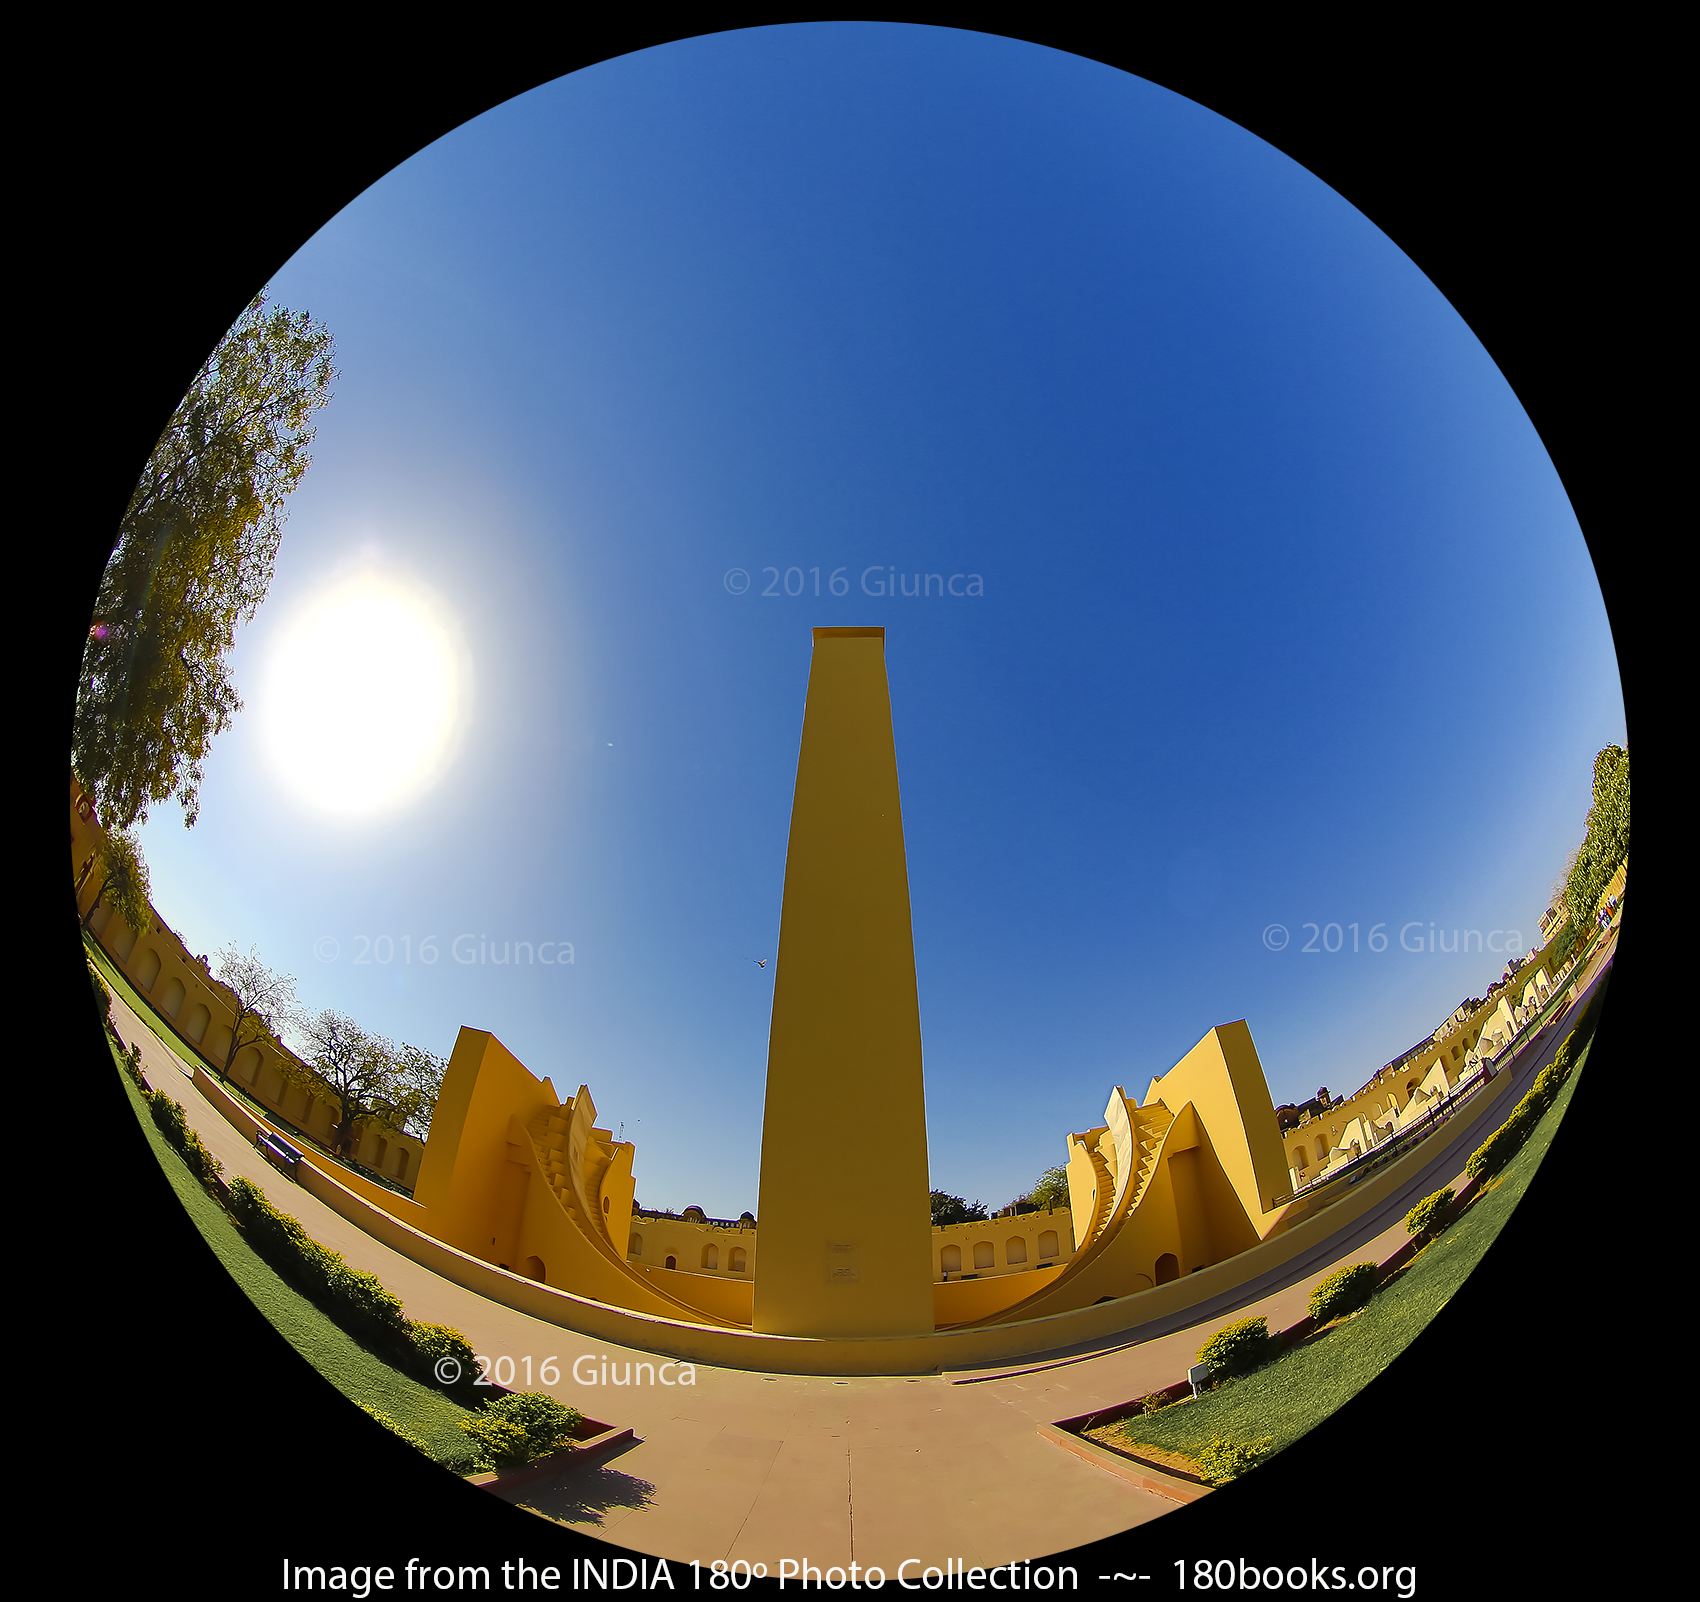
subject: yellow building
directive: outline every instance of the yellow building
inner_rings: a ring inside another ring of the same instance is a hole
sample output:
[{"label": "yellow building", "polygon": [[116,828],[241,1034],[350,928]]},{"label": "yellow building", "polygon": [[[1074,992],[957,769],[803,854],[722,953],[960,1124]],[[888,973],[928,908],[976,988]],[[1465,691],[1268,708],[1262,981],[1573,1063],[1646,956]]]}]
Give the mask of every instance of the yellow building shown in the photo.
[{"label": "yellow building", "polygon": [[[1278,1117],[1245,1021],[1215,1026],[1137,1102],[1117,1086],[1098,1126],[1066,1136],[1067,1207],[931,1228],[920,1029],[897,771],[881,629],[816,629],[787,859],[764,1114],[759,1213],[732,1220],[636,1207],[632,1143],[613,1140],[586,1085],[567,1097],[529,1071],[488,1031],[462,1028],[448,1063],[428,1142],[367,1130],[359,1154],[385,1184],[308,1153],[330,1181],[315,1192],[397,1249],[531,1312],[649,1348],[776,1370],[907,1371],[945,1361],[929,1343],[948,1336],[966,1352],[1027,1353],[1172,1314],[1308,1249],[1329,1227],[1318,1208],[1349,1214],[1374,1203],[1378,1184],[1359,1186],[1348,1204],[1313,1182],[1407,1126],[1474,1069],[1498,1019],[1511,1029],[1565,977],[1539,952],[1518,971],[1519,996],[1470,1003],[1350,1097]],[[138,936],[101,911],[91,923],[110,959],[190,1053],[221,1069],[234,1014],[233,999],[155,916]],[[248,1105],[209,1085],[209,1101],[252,1134],[266,1124],[328,1136],[330,1107],[295,1087],[270,1041],[239,1052],[233,1077]],[[73,782],[72,854],[82,909],[95,892],[85,866],[101,844],[98,820]],[[841,1358],[812,1354],[821,1343],[848,1343]]]}]

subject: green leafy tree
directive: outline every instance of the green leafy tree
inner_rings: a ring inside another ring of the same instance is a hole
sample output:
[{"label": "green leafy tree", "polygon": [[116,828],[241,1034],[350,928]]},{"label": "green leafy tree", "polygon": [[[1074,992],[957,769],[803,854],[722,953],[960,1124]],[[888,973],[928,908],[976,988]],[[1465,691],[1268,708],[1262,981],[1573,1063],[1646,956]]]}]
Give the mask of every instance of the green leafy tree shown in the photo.
[{"label": "green leafy tree", "polygon": [[931,1223],[935,1227],[965,1222],[986,1220],[988,1216],[987,1209],[981,1201],[967,1202],[961,1197],[935,1190],[930,1192],[931,1204]]},{"label": "green leafy tree", "polygon": [[1055,1166],[1044,1171],[1027,1198],[1035,1206],[1043,1211],[1068,1205],[1071,1200],[1066,1166]]},{"label": "green leafy tree", "polygon": [[285,1067],[286,1076],[330,1100],[334,1110],[333,1151],[351,1158],[360,1129],[374,1123],[397,1134],[422,1121],[427,1128],[441,1079],[442,1060],[417,1048],[397,1045],[367,1031],[346,1015],[328,1009],[295,1022],[308,1051],[308,1061],[299,1068]]},{"label": "green leafy tree", "polygon": [[398,1095],[396,1105],[404,1129],[422,1139],[427,1137],[447,1064],[445,1059],[418,1047],[402,1044],[395,1053]]},{"label": "green leafy tree", "polygon": [[333,373],[331,335],[309,316],[270,306],[262,292],[222,340],[172,415],[122,519],[117,543],[102,579],[85,654],[73,734],[73,767],[106,820],[122,829],[147,818],[149,807],[175,795],[190,826],[197,817],[203,766],[212,738],[226,729],[242,705],[227,665],[237,628],[252,618],[269,588],[287,499],[308,468],[313,415],[329,401]]},{"label": "green leafy tree", "polygon": [[114,910],[126,926],[139,934],[144,928],[150,914],[150,891],[148,871],[138,843],[133,833],[126,829],[112,829],[106,833],[98,854],[99,888],[83,919],[83,927],[87,929],[103,900],[109,900]]},{"label": "green leafy tree", "polygon": [[1564,892],[1564,903],[1579,936],[1586,932],[1600,898],[1616,870],[1628,854],[1630,827],[1630,781],[1628,752],[1623,748],[1612,744],[1598,753],[1594,765],[1592,806],[1587,818],[1584,840],[1571,865]]},{"label": "green leafy tree", "polygon": [[227,1079],[236,1056],[243,1048],[264,1039],[276,1040],[281,1032],[294,1018],[296,1010],[295,977],[270,970],[259,958],[255,947],[244,956],[233,943],[216,952],[216,977],[229,989],[236,1003],[230,1042],[220,1072]]}]

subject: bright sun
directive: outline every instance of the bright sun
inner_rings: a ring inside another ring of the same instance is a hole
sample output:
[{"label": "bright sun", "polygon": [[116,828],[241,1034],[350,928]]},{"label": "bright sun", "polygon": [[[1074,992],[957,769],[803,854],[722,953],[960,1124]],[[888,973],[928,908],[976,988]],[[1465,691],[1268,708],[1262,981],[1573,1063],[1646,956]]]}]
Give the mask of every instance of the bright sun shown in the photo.
[{"label": "bright sun", "polygon": [[337,583],[307,603],[285,626],[270,663],[265,704],[268,746],[280,771],[300,798],[325,811],[351,817],[393,810],[432,785],[445,770],[469,706],[469,670],[454,621],[424,587],[394,572],[368,571]]}]

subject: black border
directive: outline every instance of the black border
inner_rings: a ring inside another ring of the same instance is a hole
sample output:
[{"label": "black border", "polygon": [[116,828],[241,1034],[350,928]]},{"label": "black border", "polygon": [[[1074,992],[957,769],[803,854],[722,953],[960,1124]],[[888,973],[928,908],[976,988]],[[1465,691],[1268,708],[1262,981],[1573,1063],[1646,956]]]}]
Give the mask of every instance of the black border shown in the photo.
[{"label": "black border", "polygon": [[[686,26],[559,27],[506,15],[425,34],[418,14],[331,38],[305,23],[124,26],[96,40],[53,40],[36,55],[45,88],[26,185],[28,311],[14,326],[39,346],[25,398],[35,463],[59,464],[51,497],[24,524],[48,545],[45,579],[20,589],[26,631],[43,631],[21,710],[41,718],[41,771],[62,772],[81,637],[115,523],[160,425],[202,358],[257,286],[327,218],[410,153],[490,106],[579,66],[685,35],[783,18],[744,13]],[[1634,566],[1647,501],[1630,466],[1626,315],[1638,267],[1623,254],[1624,186],[1638,166],[1620,121],[1615,41],[1586,38],[1556,49],[1422,25],[1421,38],[1215,16],[1190,35],[1059,20],[978,22],[938,13],[915,19],[991,30],[1096,57],[1198,100],[1285,150],[1366,212],[1439,284],[1500,364],[1553,456],[1586,533],[1620,646],[1638,596]],[[84,1113],[37,1102],[24,1141],[46,1159],[44,1229],[13,1221],[50,1264],[41,1311],[59,1305],[66,1350],[38,1358],[47,1389],[91,1379],[122,1404],[119,1434],[50,1466],[85,1481],[76,1520],[136,1543],[162,1571],[207,1575],[241,1596],[274,1589],[281,1555],[319,1562],[562,1556],[608,1548],[546,1527],[418,1463],[347,1408],[253,1311],[198,1238],[137,1135],[83,996],[80,953],[56,847],[39,860],[41,924],[56,931],[47,977],[75,1020],[48,1048],[102,1142],[92,1166],[77,1146]],[[1570,1591],[1622,1574],[1612,1532],[1635,1520],[1644,1474],[1595,1423],[1606,1396],[1634,1383],[1635,1353],[1620,1329],[1624,1209],[1597,1190],[1600,1153],[1586,1131],[1609,1113],[1604,1085],[1628,1064],[1632,987],[1625,942],[1590,1068],[1534,1188],[1485,1263],[1393,1372],[1255,1478],[1076,1561],[1084,1578],[1130,1563],[1172,1588],[1172,1558],[1344,1553],[1358,1562],[1400,1562],[1415,1547],[1422,1594],[1475,1595],[1562,1574]],[[1389,1447],[1378,1435],[1379,1388],[1432,1375],[1429,1433]],[[65,827],[57,779],[38,791],[40,839]],[[130,1466],[117,1493],[97,1465],[113,1454]]]}]

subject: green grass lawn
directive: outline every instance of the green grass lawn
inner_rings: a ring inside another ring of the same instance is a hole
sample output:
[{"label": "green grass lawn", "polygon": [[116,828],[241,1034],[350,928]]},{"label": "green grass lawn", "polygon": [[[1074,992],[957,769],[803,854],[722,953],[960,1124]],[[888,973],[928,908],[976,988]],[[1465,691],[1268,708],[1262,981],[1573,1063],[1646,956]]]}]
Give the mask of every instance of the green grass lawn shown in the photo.
[{"label": "green grass lawn", "polygon": [[1243,1443],[1272,1436],[1274,1453],[1291,1444],[1338,1409],[1380,1373],[1417,1337],[1481,1261],[1528,1187],[1554,1137],[1587,1060],[1587,1047],[1545,1115],[1493,1186],[1480,1194],[1457,1221],[1380,1290],[1362,1311],[1230,1385],[1149,1416],[1134,1417],[1115,1427],[1117,1441],[1136,1453],[1143,1442],[1193,1459],[1216,1436]]},{"label": "green grass lawn", "polygon": [[424,1441],[437,1460],[462,1472],[471,1471],[471,1442],[458,1425],[470,1414],[449,1397],[413,1379],[362,1346],[286,1282],[255,1253],[231,1218],[194,1178],[179,1155],[162,1137],[130,1076],[123,1071],[114,1050],[114,1062],[142,1130],[175,1193],[210,1248],[257,1309],[316,1371],[354,1403],[365,1403]]}]

